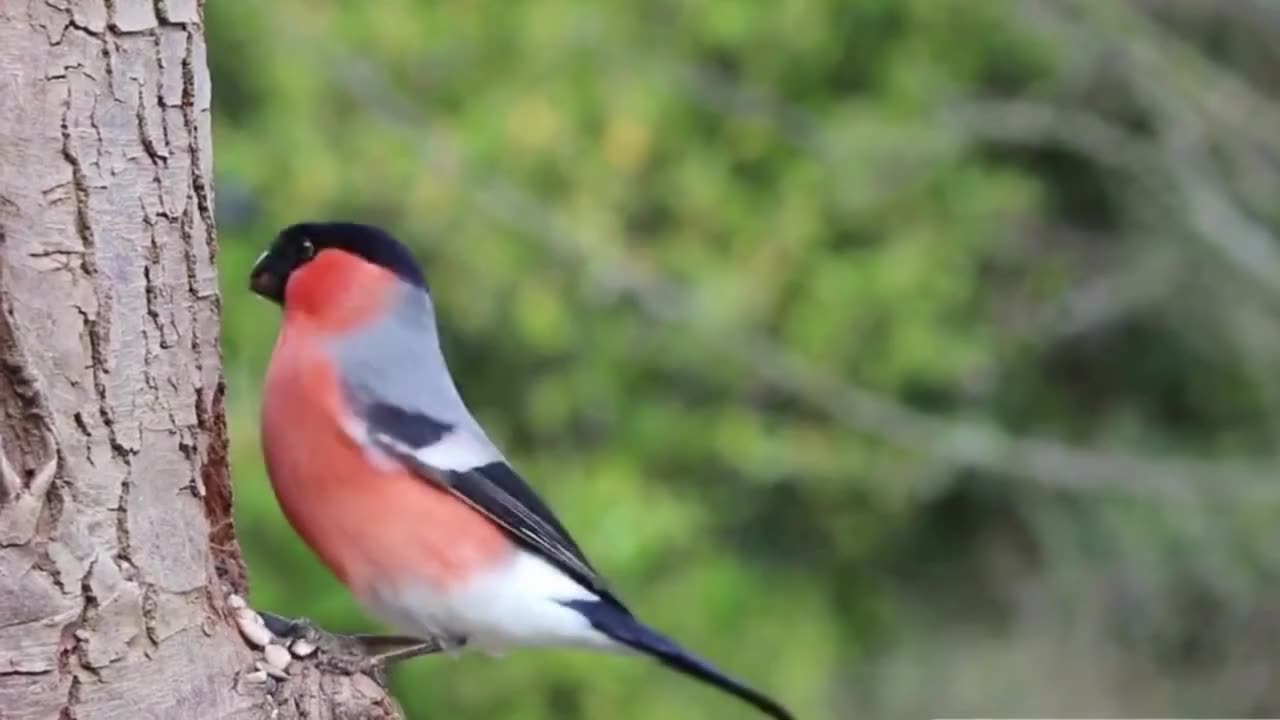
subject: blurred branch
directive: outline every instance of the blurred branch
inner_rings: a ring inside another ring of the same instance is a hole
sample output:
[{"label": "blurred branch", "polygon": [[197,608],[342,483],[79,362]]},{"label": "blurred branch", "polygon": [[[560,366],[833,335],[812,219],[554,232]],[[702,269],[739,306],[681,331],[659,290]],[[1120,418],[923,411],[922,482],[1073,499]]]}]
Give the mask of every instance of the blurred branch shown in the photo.
[{"label": "blurred branch", "polygon": [[1154,195],[1153,200],[1184,216],[1191,231],[1239,272],[1265,288],[1273,298],[1280,299],[1280,244],[1269,228],[1253,220],[1235,201],[1220,189],[1225,185],[1214,177],[1206,161],[1196,162],[1194,145],[1189,141],[1166,140],[1158,146],[1093,114],[1029,101],[989,101],[969,103],[953,107],[946,117],[970,135],[998,142],[1060,147],[1074,152],[1099,166],[1121,170]]},{"label": "blurred branch", "polygon": [[1206,243],[1218,250],[1222,256],[1242,274],[1249,277],[1280,299],[1280,246],[1275,235],[1267,228],[1251,218],[1221,190],[1221,183],[1214,182],[1207,167],[1188,158],[1175,156],[1168,159],[1170,170],[1177,182],[1185,203],[1185,213],[1192,227]]},{"label": "blurred branch", "polygon": [[1040,102],[1019,100],[987,100],[959,103],[947,108],[942,120],[969,137],[1011,144],[1058,147],[1075,153],[1105,168],[1120,170],[1140,179],[1146,177],[1153,164],[1156,149],[1150,141],[1124,129],[1095,114]]},{"label": "blurred branch", "polygon": [[[470,168],[460,145],[435,128],[424,138],[422,129],[428,124],[371,63],[345,57],[332,63],[345,88],[367,108],[422,142],[423,152],[435,161],[431,171],[454,174],[462,186],[476,189],[475,204],[481,211],[540,241],[563,261],[583,270],[590,284],[606,299],[628,298],[651,318],[686,329],[689,340],[746,366],[758,379],[812,406],[845,427],[952,467],[975,468],[1003,475],[1032,479],[1051,488],[1070,490],[1098,489],[1186,499],[1219,492],[1231,496],[1275,493],[1275,461],[1271,459],[1212,461],[1190,457],[1155,457],[1116,451],[1075,447],[1048,439],[1015,436],[983,421],[937,417],[911,409],[893,399],[833,375],[768,338],[726,326],[692,300],[690,293],[644,268],[620,248],[585,242],[541,201],[501,175]],[[1110,143],[1114,137],[1098,135]]]},{"label": "blurred branch", "polygon": [[[1272,303],[1280,298],[1280,241],[1269,227],[1253,219],[1241,200],[1230,193],[1231,185],[1214,169],[1215,143],[1234,148],[1237,156],[1254,160],[1280,152],[1280,103],[1265,96],[1127,3],[1075,0],[1069,3],[1036,3],[1040,21],[1048,21],[1057,34],[1075,41],[1087,38],[1088,45],[1110,57],[1109,71],[1121,74],[1148,111],[1155,128],[1155,142],[1120,129],[1101,117],[1056,107],[1027,107],[1025,102],[986,107],[981,123],[968,122],[968,128],[989,132],[993,127],[1007,139],[1050,141],[1076,151],[1102,167],[1120,168],[1145,185],[1170,188],[1174,200],[1154,196],[1186,219],[1186,227],[1235,270],[1266,290]],[[1073,15],[1064,11],[1070,7],[1080,11]]]},{"label": "blurred branch", "polygon": [[1280,126],[1280,103],[1260,93],[1240,76],[1215,62],[1189,43],[1166,29],[1133,4],[1104,0],[1075,0],[1085,13],[1092,30],[1109,39],[1111,44],[1132,58],[1143,87],[1159,86],[1163,95],[1186,97],[1202,115],[1228,130],[1220,135],[1228,139],[1237,137],[1254,142],[1274,153],[1280,153],[1280,138],[1274,130]]},{"label": "blurred branch", "polygon": [[[1129,81],[1156,121],[1157,136],[1163,151],[1159,156],[1163,171],[1172,179],[1181,196],[1179,204],[1190,228],[1240,273],[1262,286],[1274,297],[1280,297],[1280,243],[1270,229],[1253,219],[1237,200],[1228,193],[1229,186],[1214,168],[1212,143],[1225,141],[1236,145],[1241,141],[1230,132],[1207,133],[1197,114],[1197,110],[1239,129],[1250,124],[1221,114],[1222,107],[1192,82],[1184,83],[1185,94],[1180,97],[1173,87],[1180,75],[1165,69],[1169,63],[1181,61],[1197,69],[1185,73],[1187,79],[1207,74],[1196,59],[1204,60],[1195,50],[1159,30],[1139,14],[1122,12],[1121,16],[1130,18],[1137,39],[1128,38],[1130,52],[1141,58],[1140,69]],[[1230,92],[1217,100],[1235,104],[1234,111],[1253,109],[1270,114],[1269,103],[1239,87],[1237,94],[1248,94],[1250,100],[1230,96]],[[1151,86],[1152,73],[1166,72],[1168,86],[1164,92]],[[1202,80],[1215,86],[1226,80],[1216,69]],[[1249,152],[1265,151],[1253,145]],[[1192,105],[1183,101],[1184,97],[1192,99]]]},{"label": "blurred branch", "polygon": [[1176,265],[1167,254],[1160,254],[1153,258],[1145,258],[1128,262],[1121,269],[1107,272],[1084,282],[1082,286],[1071,290],[1052,306],[1035,313],[1028,325],[1041,344],[1068,341],[1097,329],[1113,326],[1157,305],[1175,290],[1172,282],[1177,273]]}]

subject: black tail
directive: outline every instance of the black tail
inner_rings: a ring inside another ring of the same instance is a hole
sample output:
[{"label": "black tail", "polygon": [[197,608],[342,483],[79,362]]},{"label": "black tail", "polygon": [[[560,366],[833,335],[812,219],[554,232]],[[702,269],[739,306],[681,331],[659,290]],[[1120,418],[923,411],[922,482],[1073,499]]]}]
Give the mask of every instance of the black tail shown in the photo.
[{"label": "black tail", "polygon": [[594,628],[627,647],[651,656],[668,667],[695,677],[736,696],[777,720],[794,720],[793,716],[773,699],[720,671],[709,663],[685,651],[674,642],[642,624],[624,609],[605,602],[595,601],[573,601],[563,603],[581,613]]}]

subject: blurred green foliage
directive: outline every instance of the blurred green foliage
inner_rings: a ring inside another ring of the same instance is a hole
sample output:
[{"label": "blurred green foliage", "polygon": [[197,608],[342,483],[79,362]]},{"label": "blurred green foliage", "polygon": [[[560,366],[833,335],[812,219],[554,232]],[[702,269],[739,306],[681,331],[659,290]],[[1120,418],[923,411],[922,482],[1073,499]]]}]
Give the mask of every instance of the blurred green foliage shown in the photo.
[{"label": "blurred green foliage", "polygon": [[[920,717],[927,713],[1230,712],[1198,695],[1188,642],[1211,642],[1186,628],[1225,613],[1222,596],[1250,599],[1278,564],[1266,548],[1275,507],[1177,503],[1043,486],[1031,478],[943,461],[908,432],[871,433],[825,410],[823,393],[780,386],[760,371],[762,347],[925,414],[1102,448],[1211,454],[1269,448],[1271,408],[1250,378],[1248,363],[1207,353],[1157,305],[1069,341],[1051,341],[1034,311],[1088,283],[1103,252],[1146,248],[1129,240],[1142,206],[1094,164],[1060,151],[988,143],[945,119],[965,99],[1074,97],[1080,75],[1069,51],[1027,28],[1017,2],[954,0],[818,0],[582,3],[559,0],[216,1],[205,7],[214,97],[219,226],[238,532],[250,566],[253,604],[347,630],[373,626],[288,529],[265,482],[257,441],[258,392],[278,314],[245,290],[247,267],[280,227],[300,219],[353,218],[386,225],[420,252],[443,316],[446,348],[469,404],[642,617],[791,705],[801,717]],[[739,704],[647,663],[568,652],[515,652],[500,662],[481,656],[416,660],[395,674],[395,692],[412,718],[742,718]],[[1059,228],[1117,237],[1116,247],[1053,240]]]}]

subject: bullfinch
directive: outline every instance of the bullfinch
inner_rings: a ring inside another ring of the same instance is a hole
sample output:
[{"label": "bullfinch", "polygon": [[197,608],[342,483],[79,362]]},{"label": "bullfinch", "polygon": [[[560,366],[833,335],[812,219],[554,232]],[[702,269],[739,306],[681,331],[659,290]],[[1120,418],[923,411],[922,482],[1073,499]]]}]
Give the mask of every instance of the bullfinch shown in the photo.
[{"label": "bullfinch", "polygon": [[364,224],[332,222],[296,224],[283,230],[251,269],[251,290],[283,307],[283,321],[266,376],[262,410],[262,444],[271,485],[288,521],[320,559],[369,611],[413,638],[425,638],[417,654],[464,647],[495,653],[516,647],[553,646],[638,653],[725,690],[777,719],[793,717],[777,701],[725,674],[637,620],[548,507],[504,458],[466,407],[452,379],[441,348],[432,298],[422,271],[410,251],[384,230]]}]

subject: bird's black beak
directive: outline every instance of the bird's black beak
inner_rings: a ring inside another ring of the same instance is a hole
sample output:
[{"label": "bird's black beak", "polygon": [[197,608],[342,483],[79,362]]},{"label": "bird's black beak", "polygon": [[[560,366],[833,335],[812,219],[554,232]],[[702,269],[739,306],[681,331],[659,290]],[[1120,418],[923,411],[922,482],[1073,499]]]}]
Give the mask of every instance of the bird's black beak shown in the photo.
[{"label": "bird's black beak", "polygon": [[283,304],[284,299],[285,275],[278,266],[278,262],[273,254],[266,252],[254,265],[250,274],[250,288],[252,292],[279,304]]}]

